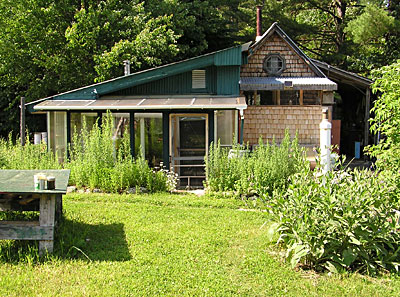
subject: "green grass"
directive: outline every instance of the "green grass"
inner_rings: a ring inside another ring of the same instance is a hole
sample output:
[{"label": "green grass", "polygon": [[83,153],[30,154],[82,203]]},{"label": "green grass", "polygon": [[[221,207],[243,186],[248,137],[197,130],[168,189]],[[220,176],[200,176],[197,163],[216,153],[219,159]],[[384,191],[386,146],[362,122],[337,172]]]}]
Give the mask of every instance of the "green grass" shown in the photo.
[{"label": "green grass", "polygon": [[400,279],[393,276],[371,278],[355,274],[331,276],[304,271],[294,271],[276,255],[276,248],[268,243],[266,228],[260,228],[269,219],[266,213],[259,211],[239,211],[246,206],[239,200],[200,198],[190,195],[176,195],[160,194],[136,196],[128,195],[75,194],[64,197],[64,221],[58,233],[54,255],[37,261],[37,244],[32,242],[25,243],[9,241],[0,241],[0,296],[400,296]]}]

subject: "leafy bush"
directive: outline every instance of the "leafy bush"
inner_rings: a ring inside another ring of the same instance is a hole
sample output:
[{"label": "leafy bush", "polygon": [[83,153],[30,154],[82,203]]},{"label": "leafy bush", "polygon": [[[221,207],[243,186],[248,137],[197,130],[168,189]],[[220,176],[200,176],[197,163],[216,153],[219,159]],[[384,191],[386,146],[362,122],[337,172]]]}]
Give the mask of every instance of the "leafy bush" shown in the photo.
[{"label": "leafy bush", "polygon": [[302,263],[318,270],[338,271],[342,270],[361,271],[371,274],[383,269],[397,271],[400,264],[400,248],[399,217],[395,209],[398,205],[397,197],[393,195],[394,187],[388,186],[385,179],[376,173],[365,170],[346,171],[346,170],[331,171],[324,175],[320,175],[307,171],[295,175],[290,178],[291,183],[286,192],[275,192],[273,198],[269,203],[276,220],[276,230],[279,235],[278,243],[282,245],[287,251],[286,255],[292,266]]},{"label": "leafy bush", "polygon": [[142,156],[134,160],[130,153],[129,133],[125,133],[122,138],[117,142],[113,137],[113,117],[109,114],[103,119],[101,128],[95,124],[90,130],[86,128],[86,124],[84,121],[81,133],[74,133],[73,138],[73,145],[69,147],[70,155],[70,159],[63,165],[67,168],[71,169],[70,183],[81,187],[98,188],[107,192],[119,192],[134,187],[145,187],[149,192],[168,191],[173,190],[169,180],[176,178],[174,174],[164,170],[156,171],[150,168]]},{"label": "leafy bush", "polygon": [[371,120],[371,132],[375,134],[380,134],[380,142],[376,145],[372,145],[366,149],[371,156],[376,158],[376,165],[379,170],[384,172],[388,176],[392,175],[390,178],[396,183],[400,193],[400,116],[400,97],[398,92],[400,85],[400,59],[396,63],[378,69],[373,72],[375,80],[373,87],[373,92],[379,94],[378,98],[374,101],[374,105],[372,109],[374,116]]},{"label": "leafy bush", "polygon": [[287,185],[289,176],[309,166],[303,150],[298,145],[297,137],[291,140],[287,131],[281,144],[277,145],[275,142],[264,144],[260,137],[259,146],[251,153],[247,150],[241,150],[240,146],[235,146],[231,152],[231,156],[229,156],[229,150],[222,148],[219,143],[216,145],[212,144],[206,162],[206,185],[210,191],[235,191],[237,195],[244,195],[255,194],[260,196],[267,197],[271,195],[274,189],[284,189]]},{"label": "leafy bush", "polygon": [[35,145],[30,142],[29,137],[27,137],[25,146],[21,146],[18,139],[16,143],[12,139],[11,133],[7,139],[0,139],[0,169],[57,169],[62,167],[57,160],[57,156],[47,150],[47,144],[43,143]]}]

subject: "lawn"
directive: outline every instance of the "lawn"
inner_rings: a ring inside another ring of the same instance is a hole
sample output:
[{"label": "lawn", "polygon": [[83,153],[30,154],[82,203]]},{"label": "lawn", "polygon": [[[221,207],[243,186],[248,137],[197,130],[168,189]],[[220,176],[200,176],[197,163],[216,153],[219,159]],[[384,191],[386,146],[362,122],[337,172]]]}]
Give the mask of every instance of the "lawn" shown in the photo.
[{"label": "lawn", "polygon": [[0,296],[400,296],[400,278],[387,276],[378,278],[365,277],[357,274],[332,276],[305,271],[295,271],[279,259],[276,247],[268,243],[268,216],[265,212],[238,210],[246,207],[242,201],[173,194],[133,195],[72,194],[64,196],[64,220],[58,233],[54,255],[37,262],[37,244],[7,241],[0,241]]}]

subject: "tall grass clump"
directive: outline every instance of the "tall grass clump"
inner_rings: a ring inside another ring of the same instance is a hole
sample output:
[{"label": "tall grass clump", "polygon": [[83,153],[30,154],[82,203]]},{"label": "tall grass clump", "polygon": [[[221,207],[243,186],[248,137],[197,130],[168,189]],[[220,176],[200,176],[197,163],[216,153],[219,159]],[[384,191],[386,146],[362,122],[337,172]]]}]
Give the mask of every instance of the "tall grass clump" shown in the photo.
[{"label": "tall grass clump", "polygon": [[0,139],[0,169],[18,169],[22,170],[27,169],[58,169],[62,166],[57,162],[57,156],[47,150],[47,144],[43,142],[39,144],[35,145],[30,142],[29,136],[26,137],[26,143],[23,147],[18,139],[14,143],[11,133],[7,139]]},{"label": "tall grass clump", "polygon": [[120,192],[130,188],[139,187],[143,187],[152,192],[164,191],[171,190],[169,181],[171,173],[164,170],[156,171],[150,168],[143,156],[133,159],[130,152],[129,134],[126,132],[121,139],[117,140],[113,137],[113,117],[109,112],[103,120],[101,127],[94,125],[89,131],[84,121],[81,133],[74,132],[72,144],[69,149],[70,154],[69,159],[64,165],[67,168],[71,169],[70,183],[80,187],[97,188],[106,192]]},{"label": "tall grass clump", "polygon": [[275,142],[264,144],[261,138],[257,147],[251,152],[247,149],[243,150],[239,145],[234,146],[232,151],[221,147],[219,143],[211,145],[208,157],[206,159],[206,186],[211,192],[233,191],[235,195],[256,195],[267,199],[275,189],[285,189],[288,183],[289,177],[305,168],[309,167],[304,150],[299,147],[297,137],[291,140],[287,130],[284,138],[278,146]]},{"label": "tall grass clump", "polygon": [[349,271],[357,271],[369,274],[375,274],[383,270],[398,272],[400,264],[400,244],[398,200],[395,194],[396,188],[377,172],[373,172],[366,169],[349,171],[343,168],[338,170],[331,170],[323,176],[318,169],[314,172],[304,171],[291,177],[289,186],[286,192],[276,191],[269,203],[271,210],[277,222],[274,226],[278,238],[276,242],[285,249],[287,258],[293,266],[300,264],[319,270],[327,270],[332,272]]}]

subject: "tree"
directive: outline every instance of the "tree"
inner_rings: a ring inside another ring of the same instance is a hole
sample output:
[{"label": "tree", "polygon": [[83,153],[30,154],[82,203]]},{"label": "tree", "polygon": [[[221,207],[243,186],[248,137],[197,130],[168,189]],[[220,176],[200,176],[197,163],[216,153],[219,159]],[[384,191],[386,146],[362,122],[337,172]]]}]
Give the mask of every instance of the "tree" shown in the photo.
[{"label": "tree", "polygon": [[355,70],[359,72],[368,72],[372,69],[381,67],[385,65],[391,64],[400,58],[400,43],[399,39],[400,35],[400,22],[398,10],[400,9],[398,1],[390,1],[390,6],[384,1],[369,1],[363,8],[360,13],[353,20],[349,22],[345,30],[356,45],[355,52],[359,54],[353,54],[350,59],[354,65]]},{"label": "tree", "polygon": [[176,43],[177,36],[171,29],[170,16],[161,16],[155,19],[144,11],[143,5],[137,1],[125,1],[107,0],[103,1],[53,0],[5,0],[0,2],[0,135],[6,136],[10,130],[18,130],[18,105],[20,96],[26,96],[27,102],[92,83],[97,77],[98,81],[121,75],[123,71],[121,65],[123,60],[127,58],[132,60],[134,70],[144,69],[172,61],[177,52]]},{"label": "tree", "polygon": [[[374,104],[372,110],[375,116],[371,121],[371,131],[376,134],[380,134],[380,142],[376,145],[370,147],[369,152],[372,156],[377,158],[376,164],[379,169],[391,172],[399,176],[400,171],[400,97],[398,91],[400,88],[400,59],[398,61],[389,66],[385,66],[373,72],[375,79],[373,87],[373,91],[380,94]],[[400,180],[397,181],[400,186]]]}]

